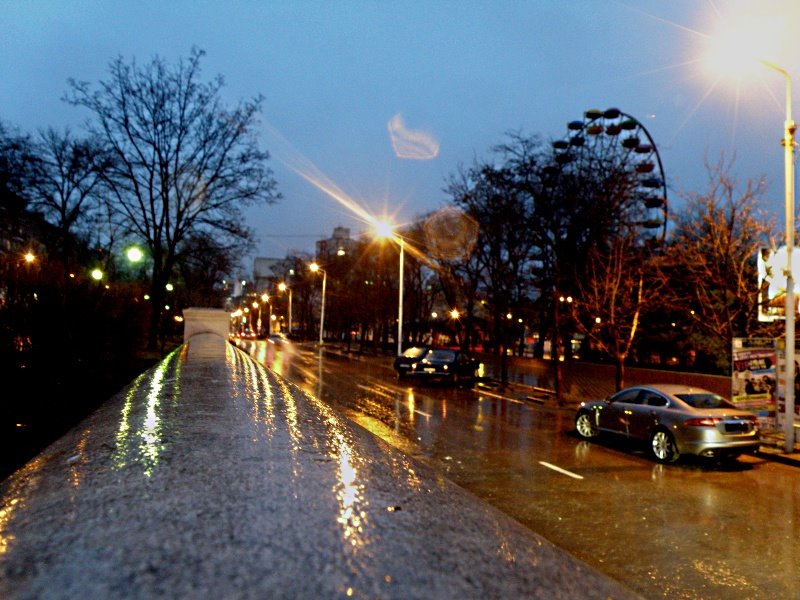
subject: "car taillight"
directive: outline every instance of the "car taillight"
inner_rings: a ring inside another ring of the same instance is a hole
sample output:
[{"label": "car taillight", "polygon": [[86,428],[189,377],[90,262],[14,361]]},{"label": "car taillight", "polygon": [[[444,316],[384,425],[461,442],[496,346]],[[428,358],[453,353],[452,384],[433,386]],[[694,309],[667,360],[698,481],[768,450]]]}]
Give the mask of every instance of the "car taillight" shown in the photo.
[{"label": "car taillight", "polygon": [[684,423],[689,426],[714,427],[723,420],[715,417],[703,417],[701,418],[695,418],[689,419]]}]

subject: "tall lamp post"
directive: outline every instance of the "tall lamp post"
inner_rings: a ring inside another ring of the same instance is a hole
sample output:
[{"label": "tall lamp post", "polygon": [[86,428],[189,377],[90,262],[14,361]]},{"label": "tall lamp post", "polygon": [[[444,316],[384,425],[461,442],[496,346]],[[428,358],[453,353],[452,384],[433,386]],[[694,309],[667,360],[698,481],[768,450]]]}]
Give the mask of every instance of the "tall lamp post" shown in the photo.
[{"label": "tall lamp post", "polygon": [[[272,331],[272,305],[269,301],[269,295],[265,293],[261,297],[262,303],[269,303],[269,316],[268,329],[267,336],[271,335]],[[261,309],[259,305],[259,333],[260,335]]]},{"label": "tall lamp post", "polygon": [[309,269],[313,272],[322,272],[323,276],[322,289],[321,312],[320,319],[320,325],[319,342],[320,348],[323,344],[323,335],[324,325],[325,307],[326,285],[327,274],[325,270],[320,267],[315,261],[309,265]]},{"label": "tall lamp post", "polygon": [[389,238],[398,242],[399,248],[399,266],[398,307],[398,322],[397,345],[397,355],[402,355],[403,325],[403,309],[404,287],[404,240],[402,236],[395,233],[392,225],[386,221],[376,221],[374,224],[376,235],[381,238]]},{"label": "tall lamp post", "polygon": [[763,64],[784,76],[786,84],[786,113],[783,136],[785,175],[785,210],[787,255],[786,262],[785,325],[786,344],[785,349],[786,370],[785,379],[785,452],[792,452],[794,447],[795,366],[795,325],[794,282],[792,272],[792,254],[794,247],[794,212],[795,208],[794,189],[795,184],[794,165],[794,150],[796,125],[792,118],[791,103],[792,103],[791,78],[786,70],[762,59]]},{"label": "tall lamp post", "polygon": [[288,290],[289,294],[288,305],[288,333],[291,334],[292,332],[292,289],[287,286],[285,282],[281,282],[278,287],[281,292],[285,292]]},{"label": "tall lamp post", "polygon": [[795,209],[794,189],[795,185],[794,164],[794,149],[796,125],[792,118],[792,108],[791,78],[786,70],[770,62],[754,56],[753,48],[760,46],[759,55],[768,55],[775,50],[775,32],[771,29],[754,30],[750,21],[742,21],[741,25],[716,36],[708,58],[710,65],[715,72],[735,71],[740,72],[749,64],[761,64],[781,74],[785,80],[785,112],[784,135],[781,143],[784,147],[785,218],[787,255],[786,263],[785,324],[785,420],[784,424],[786,453],[793,451],[795,438],[794,425],[795,390],[795,321],[794,282],[792,271],[792,254],[794,249]]},{"label": "tall lamp post", "polygon": [[253,310],[258,309],[258,314],[255,331],[256,337],[260,337],[261,335],[262,322],[261,313],[261,303],[255,301],[251,303]]}]

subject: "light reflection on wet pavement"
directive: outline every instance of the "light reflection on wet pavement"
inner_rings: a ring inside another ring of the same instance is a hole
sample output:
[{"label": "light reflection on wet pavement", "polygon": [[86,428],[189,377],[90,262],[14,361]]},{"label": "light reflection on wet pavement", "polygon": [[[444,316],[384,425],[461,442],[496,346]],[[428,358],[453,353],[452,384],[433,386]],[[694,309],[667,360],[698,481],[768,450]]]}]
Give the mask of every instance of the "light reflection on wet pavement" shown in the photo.
[{"label": "light reflection on wet pavement", "polygon": [[[447,477],[595,567],[649,597],[680,598],[800,598],[800,553],[795,550],[800,534],[800,469],[746,456],[733,465],[715,465],[689,460],[669,467],[655,463],[639,449],[611,441],[590,444],[571,435],[573,412],[482,394],[480,390],[458,390],[437,386],[398,386],[390,367],[391,360],[350,362],[328,355],[320,365],[317,353],[295,354],[295,367],[284,372],[301,384],[317,390],[321,398],[362,426],[409,455],[432,466]],[[575,479],[541,465],[544,461],[584,478]],[[314,378],[317,371],[323,374],[322,384]]]},{"label": "light reflection on wet pavement", "polygon": [[[219,357],[193,341],[175,352],[0,485],[0,598],[86,597],[109,598],[190,597],[194,598],[307,597],[509,597],[568,598],[577,596],[627,598],[627,591],[552,547],[500,513],[489,508],[433,472],[355,426],[315,394],[300,390],[224,342]],[[407,422],[397,432],[441,421],[443,413],[429,397],[405,392],[389,410]],[[301,375],[306,385],[328,387],[310,378],[315,369],[294,358],[280,363]]]}]

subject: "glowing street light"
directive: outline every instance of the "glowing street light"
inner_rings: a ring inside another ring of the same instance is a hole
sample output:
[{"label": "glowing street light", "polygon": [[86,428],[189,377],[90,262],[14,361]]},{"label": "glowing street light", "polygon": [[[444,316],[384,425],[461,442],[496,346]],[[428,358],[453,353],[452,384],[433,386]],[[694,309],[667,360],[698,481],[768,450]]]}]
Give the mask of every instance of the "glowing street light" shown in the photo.
[{"label": "glowing street light", "polygon": [[[782,75],[785,80],[785,110],[784,135],[781,143],[784,147],[786,252],[785,336],[785,420],[784,424],[785,440],[785,452],[791,452],[794,448],[794,437],[795,323],[794,286],[792,271],[792,255],[794,247],[794,213],[795,207],[794,188],[795,184],[794,165],[794,153],[796,125],[792,118],[792,103],[791,78],[786,70],[770,62],[753,56],[752,52],[753,44],[748,44],[746,40],[752,36],[743,37],[732,28],[726,36],[721,36],[715,41],[714,48],[709,58],[715,61],[710,65],[718,72],[723,72],[726,67],[735,66],[738,70],[758,62]],[[743,21],[742,25],[758,37],[753,41],[761,44],[767,55],[775,51],[774,44],[778,36],[767,34],[771,30],[763,27],[755,32],[751,29],[760,23]],[[768,49],[764,44],[772,44],[773,48]],[[722,56],[728,56],[725,60],[718,60]],[[750,56],[743,56],[742,52],[746,52]]]},{"label": "glowing street light", "polygon": [[404,241],[402,237],[394,232],[394,228],[389,222],[385,221],[374,221],[374,227],[376,236],[380,238],[385,238],[392,239],[398,242],[399,246],[399,280],[398,303],[398,322],[397,345],[397,355],[402,355],[403,325],[404,267]]},{"label": "glowing street light", "polygon": [[787,453],[793,451],[794,445],[794,423],[795,331],[794,284],[792,272],[792,254],[794,247],[794,210],[795,206],[794,191],[794,150],[796,126],[792,118],[791,107],[792,98],[791,89],[791,79],[787,71],[766,61],[760,61],[766,66],[782,74],[785,78],[786,98],[786,114],[784,126],[784,136],[782,142],[784,147],[785,189],[786,251],[786,275],[787,279],[786,298],[786,320],[785,327],[786,343],[785,354],[786,358],[785,389],[785,449]]},{"label": "glowing street light", "polygon": [[143,259],[144,255],[141,249],[136,246],[130,246],[126,252],[126,256],[128,260],[132,263],[138,263]]},{"label": "glowing street light", "polygon": [[320,267],[317,262],[313,262],[309,265],[309,269],[313,272],[322,272],[323,276],[322,291],[320,323],[319,344],[321,348],[323,344],[323,335],[324,325],[325,307],[326,285],[327,274],[325,270]]},{"label": "glowing street light", "polygon": [[292,332],[292,289],[287,286],[285,282],[281,282],[278,286],[278,288],[281,292],[285,292],[288,290],[289,294],[288,307],[288,331],[290,335]]}]

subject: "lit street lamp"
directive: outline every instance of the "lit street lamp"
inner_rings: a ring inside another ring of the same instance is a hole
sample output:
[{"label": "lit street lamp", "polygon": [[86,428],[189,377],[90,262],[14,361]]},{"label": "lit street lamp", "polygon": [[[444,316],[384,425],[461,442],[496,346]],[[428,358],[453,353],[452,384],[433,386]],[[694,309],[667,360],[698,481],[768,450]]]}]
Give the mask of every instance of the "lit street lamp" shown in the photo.
[{"label": "lit street lamp", "polygon": [[281,282],[278,287],[281,292],[284,292],[288,290],[289,294],[288,307],[288,333],[291,334],[292,332],[292,289],[287,286],[285,282]]},{"label": "lit street lamp", "polygon": [[[270,336],[272,332],[272,306],[271,302],[269,302],[269,298],[268,294],[264,293],[261,297],[262,303],[269,303],[269,316],[268,330],[267,335]],[[260,324],[261,318],[261,306],[259,306],[259,335],[261,326]]]},{"label": "lit street lamp", "polygon": [[325,307],[326,285],[327,274],[325,270],[320,267],[315,261],[309,265],[309,269],[313,272],[322,272],[323,276],[322,289],[321,312],[320,319],[320,325],[319,342],[320,348],[323,344],[324,319],[325,313]]},{"label": "lit street lamp", "polygon": [[792,274],[792,254],[794,247],[794,178],[794,141],[796,126],[792,118],[791,107],[792,98],[791,89],[791,79],[787,71],[771,63],[761,60],[763,64],[783,75],[786,83],[786,113],[783,136],[785,175],[785,208],[787,256],[786,262],[785,335],[786,336],[785,355],[786,372],[785,377],[785,450],[790,453],[794,448],[794,412],[795,400],[794,396],[795,364],[795,327],[794,282]]},{"label": "lit street lamp", "polygon": [[385,221],[376,221],[374,225],[377,236],[383,238],[390,238],[396,240],[399,245],[399,280],[398,303],[398,321],[397,344],[397,355],[402,355],[403,325],[404,267],[404,239],[399,235],[394,232],[392,225]]},{"label": "lit street lamp", "polygon": [[[785,420],[784,424],[786,453],[794,450],[795,364],[795,322],[794,279],[792,273],[792,255],[794,248],[795,209],[794,188],[795,184],[794,165],[795,123],[792,118],[791,78],[786,70],[755,55],[770,56],[779,49],[776,45],[778,40],[773,29],[759,29],[756,23],[742,20],[739,26],[716,36],[708,57],[709,65],[716,73],[730,72],[734,67],[739,73],[750,65],[761,64],[783,75],[785,82],[785,119],[782,143],[784,147],[784,162],[786,250],[785,337]],[[754,52],[755,46],[761,47]]]}]

